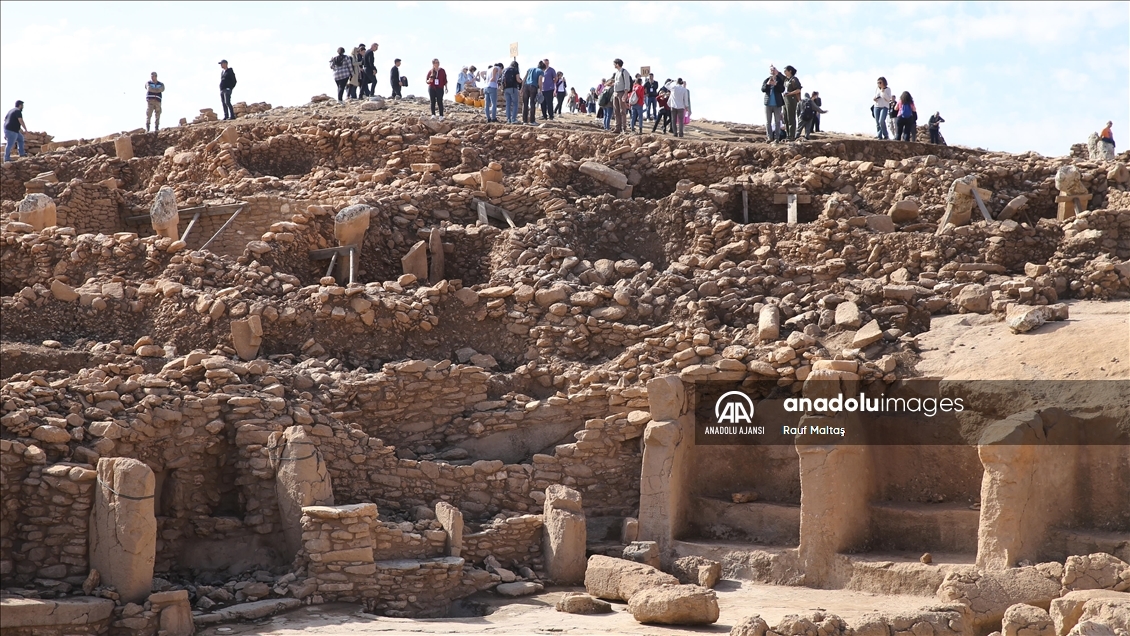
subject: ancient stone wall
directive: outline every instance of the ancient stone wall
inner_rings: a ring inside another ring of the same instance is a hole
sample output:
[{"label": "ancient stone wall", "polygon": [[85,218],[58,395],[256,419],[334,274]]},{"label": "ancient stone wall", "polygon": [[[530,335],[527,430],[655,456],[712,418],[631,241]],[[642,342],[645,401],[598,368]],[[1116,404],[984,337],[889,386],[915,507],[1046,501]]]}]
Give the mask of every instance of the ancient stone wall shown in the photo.
[{"label": "ancient stone wall", "polygon": [[[88,571],[87,543],[89,522],[96,474],[90,465],[66,463],[58,463],[48,466],[32,466],[24,479],[19,497],[20,505],[17,516],[10,521],[15,527],[13,544],[19,547],[10,554],[14,565],[13,583],[25,583],[34,578],[61,579],[84,579]],[[57,428],[63,435],[67,435],[64,428]]]},{"label": "ancient stone wall", "polygon": [[543,521],[541,515],[523,515],[495,521],[483,527],[478,532],[464,533],[461,556],[469,563],[480,564],[491,555],[506,567],[528,567],[536,571],[543,570],[542,549],[542,535]]}]

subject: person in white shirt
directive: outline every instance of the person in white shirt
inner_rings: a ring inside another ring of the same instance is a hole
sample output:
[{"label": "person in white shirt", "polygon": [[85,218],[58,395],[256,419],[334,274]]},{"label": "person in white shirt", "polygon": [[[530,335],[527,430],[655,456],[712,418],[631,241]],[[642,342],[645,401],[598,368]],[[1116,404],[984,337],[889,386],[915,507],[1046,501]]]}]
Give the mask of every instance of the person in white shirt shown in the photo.
[{"label": "person in white shirt", "polygon": [[893,99],[892,93],[888,86],[887,81],[884,77],[879,77],[877,81],[877,87],[873,101],[872,111],[877,125],[877,139],[890,139],[886,124],[890,103]]},{"label": "person in white shirt", "polygon": [[684,137],[684,123],[685,116],[691,112],[691,108],[689,90],[685,87],[685,83],[682,78],[678,78],[675,85],[671,87],[668,103],[671,113],[672,135],[679,137]]}]

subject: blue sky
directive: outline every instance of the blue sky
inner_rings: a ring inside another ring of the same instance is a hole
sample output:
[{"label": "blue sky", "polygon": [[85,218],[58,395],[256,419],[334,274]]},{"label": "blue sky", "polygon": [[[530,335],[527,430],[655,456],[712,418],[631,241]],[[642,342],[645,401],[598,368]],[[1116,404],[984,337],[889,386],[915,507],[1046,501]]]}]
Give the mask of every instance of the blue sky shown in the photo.
[{"label": "blue sky", "polygon": [[97,136],[144,126],[144,84],[153,69],[167,85],[163,120],[167,127],[207,106],[219,111],[217,61],[226,57],[240,78],[233,100],[295,106],[335,89],[328,63],[337,47],[379,41],[380,88],[387,93],[387,68],[400,56],[413,93],[419,93],[429,61],[437,56],[453,78],[462,65],[509,61],[509,43],[518,41],[521,67],[546,56],[580,90],[611,74],[611,59],[622,57],[630,70],[648,64],[661,80],[681,76],[687,80],[696,117],[750,123],[765,122],[759,87],[770,63],[795,66],[806,91],[819,90],[825,102],[824,128],[844,132],[874,132],[869,110],[876,77],[884,74],[895,91],[910,90],[922,114],[940,111],[947,121],[942,131],[951,144],[1060,156],[1110,119],[1121,151],[1130,139],[1130,3],[924,3],[530,2],[203,3],[0,2],[0,103],[6,111],[16,99],[26,100],[25,119],[32,130],[46,130],[58,140]]}]

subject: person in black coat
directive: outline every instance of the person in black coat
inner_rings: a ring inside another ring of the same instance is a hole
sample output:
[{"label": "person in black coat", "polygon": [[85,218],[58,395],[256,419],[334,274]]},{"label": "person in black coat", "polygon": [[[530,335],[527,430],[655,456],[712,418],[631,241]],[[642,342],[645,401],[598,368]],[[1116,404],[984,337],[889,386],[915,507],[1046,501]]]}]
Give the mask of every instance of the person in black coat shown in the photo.
[{"label": "person in black coat", "polygon": [[222,69],[220,87],[221,99],[224,112],[223,120],[235,120],[235,115],[231,103],[231,94],[236,84],[236,77],[233,69],[229,68],[227,60],[221,60],[219,63]]},{"label": "person in black coat", "polygon": [[392,87],[392,92],[391,97],[394,99],[400,99],[402,96],[401,91],[402,87],[402,83],[399,68],[401,64],[401,59],[398,58],[394,60],[394,65],[391,69],[390,75],[390,79]]},{"label": "person in black coat", "polygon": [[379,44],[374,42],[364,55],[362,64],[364,73],[363,75],[362,96],[366,96],[370,97],[374,96],[377,83],[377,70],[375,66],[375,52],[379,49]]},{"label": "person in black coat", "polygon": [[777,132],[783,128],[783,107],[785,103],[784,90],[786,79],[785,75],[779,72],[776,67],[771,65],[769,76],[763,81],[761,89],[764,94],[764,102],[766,117],[766,128],[767,140],[772,143],[777,141]]}]

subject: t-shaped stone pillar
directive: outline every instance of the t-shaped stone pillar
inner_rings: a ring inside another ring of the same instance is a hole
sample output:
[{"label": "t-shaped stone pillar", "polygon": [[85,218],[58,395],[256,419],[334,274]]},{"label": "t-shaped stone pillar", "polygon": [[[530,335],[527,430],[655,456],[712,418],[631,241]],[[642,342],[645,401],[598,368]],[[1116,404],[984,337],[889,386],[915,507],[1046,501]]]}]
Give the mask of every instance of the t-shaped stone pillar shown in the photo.
[{"label": "t-shaped stone pillar", "polygon": [[1087,203],[1091,197],[1083,183],[1078,169],[1072,165],[1066,165],[1059,168],[1055,177],[1055,184],[1060,193],[1056,200],[1058,204],[1057,219],[1063,222],[1076,216],[1076,203],[1080,211],[1086,209]]},{"label": "t-shaped stone pillar", "polygon": [[160,236],[168,237],[175,241],[179,239],[179,213],[174,189],[169,186],[162,186],[158,192],[150,211],[151,224],[155,232]]},{"label": "t-shaped stone pillar", "polygon": [[581,494],[577,491],[559,484],[552,484],[546,489],[544,502],[543,549],[547,574],[550,580],[559,585],[579,585],[583,583],[586,567],[586,526]]},{"label": "t-shaped stone pillar", "polygon": [[24,199],[19,202],[18,215],[19,221],[30,225],[37,231],[57,225],[57,217],[56,206],[53,200],[45,194],[38,193],[26,194]]},{"label": "t-shaped stone pillar", "polygon": [[155,477],[153,471],[145,464],[134,458],[100,458],[97,468],[97,482],[90,528],[90,566],[100,573],[102,582],[116,588],[123,603],[143,603],[151,592],[156,550],[157,527],[154,510]]},{"label": "t-shaped stone pillar", "polygon": [[288,550],[293,556],[302,548],[302,508],[309,506],[334,506],[334,498],[328,469],[317,446],[307,435],[303,426],[294,425],[281,432],[273,432],[268,439],[267,449],[272,466],[276,473],[276,490],[284,536]]},{"label": "t-shaped stone pillar", "polygon": [[115,154],[118,158],[125,160],[133,159],[134,155],[132,144],[132,138],[128,135],[121,135],[114,140]]},{"label": "t-shaped stone pillar", "polygon": [[[372,207],[364,204],[355,204],[342,209],[335,215],[334,234],[339,246],[355,246],[357,256],[359,257],[365,234],[369,226]],[[336,276],[339,282],[348,280],[349,274],[350,261],[347,254],[339,254]]]}]

